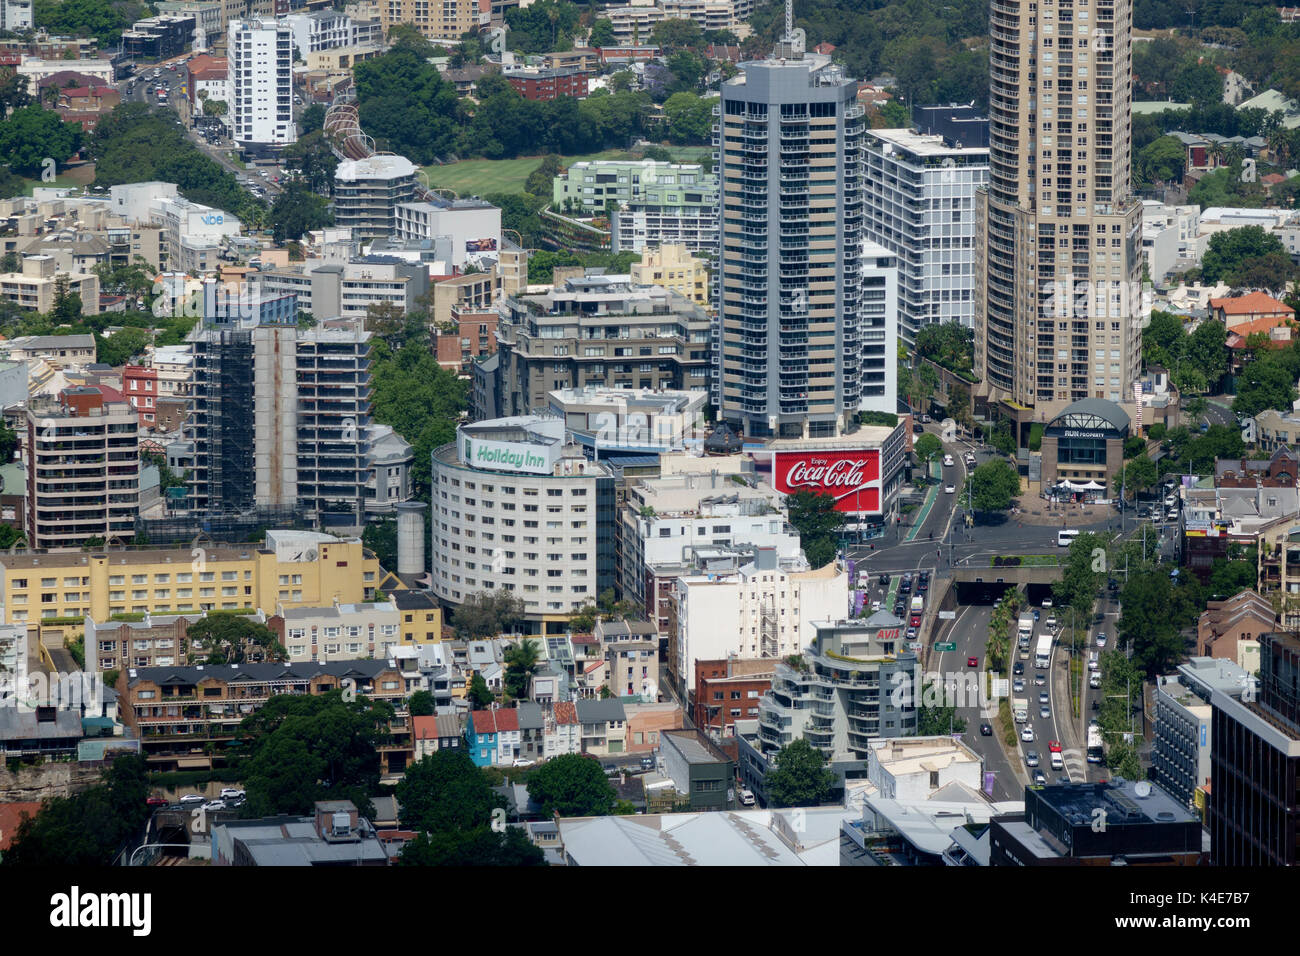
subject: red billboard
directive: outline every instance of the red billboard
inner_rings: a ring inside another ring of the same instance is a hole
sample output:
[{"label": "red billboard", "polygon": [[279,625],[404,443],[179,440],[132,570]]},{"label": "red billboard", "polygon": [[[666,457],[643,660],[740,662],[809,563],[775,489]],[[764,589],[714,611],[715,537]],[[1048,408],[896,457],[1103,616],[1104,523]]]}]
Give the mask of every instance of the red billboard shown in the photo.
[{"label": "red billboard", "polygon": [[880,449],[861,450],[776,452],[773,456],[772,486],[784,494],[806,491],[828,493],[836,499],[836,510],[851,513],[880,515],[881,511],[881,484]]}]

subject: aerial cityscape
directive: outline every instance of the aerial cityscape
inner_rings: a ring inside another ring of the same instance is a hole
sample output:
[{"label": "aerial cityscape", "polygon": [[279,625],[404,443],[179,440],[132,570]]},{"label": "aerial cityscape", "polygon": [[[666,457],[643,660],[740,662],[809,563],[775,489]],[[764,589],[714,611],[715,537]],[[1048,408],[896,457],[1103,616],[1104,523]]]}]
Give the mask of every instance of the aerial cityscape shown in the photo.
[{"label": "aerial cityscape", "polygon": [[[1300,10],[1252,0],[354,0],[0,0],[0,754],[0,871],[318,866],[1267,867],[1300,864]],[[1219,881],[1208,901],[1182,883],[1139,882],[1102,908],[1117,927],[1249,928],[1244,890]],[[55,881],[49,925],[150,928],[149,912]]]}]

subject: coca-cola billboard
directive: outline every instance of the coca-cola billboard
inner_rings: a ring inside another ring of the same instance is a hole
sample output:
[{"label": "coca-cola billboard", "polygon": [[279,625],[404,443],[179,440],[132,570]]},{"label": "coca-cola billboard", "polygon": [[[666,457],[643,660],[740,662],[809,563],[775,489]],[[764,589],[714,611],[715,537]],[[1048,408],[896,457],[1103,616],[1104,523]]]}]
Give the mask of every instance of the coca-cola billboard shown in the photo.
[{"label": "coca-cola billboard", "polygon": [[785,494],[807,491],[827,493],[836,499],[836,510],[849,513],[881,514],[880,449],[865,449],[833,452],[817,451],[777,452],[773,457],[773,487]]}]

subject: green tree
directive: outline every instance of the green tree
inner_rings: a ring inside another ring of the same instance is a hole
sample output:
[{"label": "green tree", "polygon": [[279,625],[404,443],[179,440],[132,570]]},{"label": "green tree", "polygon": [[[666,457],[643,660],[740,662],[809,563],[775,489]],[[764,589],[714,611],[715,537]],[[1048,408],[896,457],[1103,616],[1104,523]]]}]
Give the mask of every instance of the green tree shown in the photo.
[{"label": "green tree", "polygon": [[604,17],[595,19],[588,38],[588,45],[593,48],[600,48],[616,46],[617,44],[612,21]]},{"label": "green tree", "polygon": [[711,138],[713,101],[700,97],[691,91],[674,92],[664,103],[664,114],[668,124],[667,131],[668,138],[675,143],[684,144],[694,144],[707,142]]},{"label": "green tree", "polygon": [[411,694],[408,703],[408,709],[411,716],[431,716],[435,714],[436,707],[433,695],[428,690],[419,690]]},{"label": "green tree", "polygon": [[506,808],[506,800],[492,790],[486,778],[463,749],[440,749],[409,766],[394,792],[400,807],[400,821],[404,827],[427,833],[467,831],[492,825],[494,811]]},{"label": "green tree", "polygon": [[535,196],[543,197],[548,200],[552,197],[554,180],[559,176],[563,167],[561,157],[553,153],[544,157],[540,165],[532,171],[525,182],[525,191]]},{"label": "green tree", "polygon": [[453,621],[458,631],[472,639],[492,637],[512,631],[523,619],[524,605],[521,599],[501,588],[470,593],[453,613]]},{"label": "green tree", "polygon": [[943,455],[943,446],[939,438],[928,432],[917,437],[913,446],[913,452],[918,464],[924,467],[933,461],[940,459]]},{"label": "green tree", "polygon": [[528,638],[510,646],[504,652],[506,667],[504,682],[505,691],[511,698],[522,699],[527,697],[529,686],[540,656],[539,645],[536,640]]},{"label": "green tree", "polygon": [[[952,733],[964,733],[967,725],[965,718],[956,716],[956,706],[931,706],[923,704],[918,709],[918,719],[917,736],[946,735]],[[922,700],[932,699],[935,695],[934,685],[926,685],[922,694]]]},{"label": "green tree", "polygon": [[926,325],[916,335],[916,353],[953,372],[970,374],[973,370],[974,352],[973,331],[957,321]]},{"label": "green tree", "polygon": [[1158,471],[1155,462],[1142,453],[1137,457],[1127,462],[1113,480],[1114,491],[1118,496],[1122,488],[1130,500],[1137,494],[1155,485],[1158,480]]},{"label": "green tree", "polygon": [[45,161],[48,157],[60,166],[80,149],[82,141],[82,131],[79,123],[65,123],[56,112],[33,105],[15,110],[0,126],[0,161],[6,163],[16,172],[33,178],[39,176],[45,167]]},{"label": "green tree", "polygon": [[1010,508],[1012,500],[1020,494],[1020,483],[1019,476],[1013,467],[1000,457],[984,463],[975,469],[971,477],[971,507],[977,512],[1005,512]]},{"label": "green tree", "polygon": [[305,108],[299,115],[299,123],[304,137],[322,130],[326,113],[325,105],[314,103]]},{"label": "green tree", "polygon": [[1203,281],[1208,284],[1216,283],[1241,267],[1243,262],[1276,253],[1286,255],[1285,247],[1277,236],[1260,226],[1246,226],[1212,234],[1202,260],[1201,272]]},{"label": "green tree", "polygon": [[0,421],[0,464],[8,463],[13,460],[14,453],[19,447],[19,438],[17,434],[7,423]]},{"label": "green tree", "polygon": [[325,227],[333,224],[333,216],[329,209],[327,200],[311,191],[306,183],[296,179],[289,182],[277,197],[271,209],[271,221],[273,226],[275,241],[282,244],[287,240],[296,240],[309,231]]},{"label": "green tree", "polygon": [[580,754],[564,754],[550,759],[529,775],[527,785],[530,797],[540,805],[546,815],[558,814],[562,817],[604,816],[612,812],[616,794],[598,761]]},{"label": "green tree", "polygon": [[788,497],[786,502],[790,524],[800,533],[801,546],[810,565],[815,568],[823,567],[833,561],[837,552],[837,535],[846,522],[845,514],[836,510],[835,497],[825,492],[799,491]]},{"label": "green tree", "polygon": [[775,758],[775,765],[765,776],[764,784],[770,803],[776,807],[797,807],[816,806],[829,801],[836,786],[835,774],[826,766],[826,757],[809,744],[806,739],[798,738],[778,752]]},{"label": "green tree", "polygon": [[287,168],[296,172],[307,189],[322,196],[332,196],[338,160],[333,153],[328,140],[321,130],[306,133],[284,150],[285,163]]},{"label": "green tree", "polygon": [[651,41],[665,53],[670,53],[683,49],[699,49],[703,44],[703,30],[694,20],[670,18],[659,21],[653,28]]},{"label": "green tree", "polygon": [[320,695],[276,695],[241,723],[239,734],[248,755],[241,768],[248,799],[242,811],[249,818],[279,814],[308,815],[319,800],[348,799],[367,817],[374,817],[370,795],[377,791],[381,771],[377,746],[391,738],[388,728],[395,712],[390,704],[358,696],[346,702],[340,689]]},{"label": "green tree", "polygon": [[494,697],[481,674],[475,673],[468,684],[467,695],[474,709],[485,709],[494,701]]},{"label": "green tree", "polygon": [[141,832],[151,812],[145,801],[149,793],[146,761],[141,755],[118,756],[103,774],[100,783],[70,797],[57,797],[44,801],[35,816],[24,818],[13,835],[13,841],[0,862],[4,867],[107,867]]},{"label": "green tree", "polygon": [[1216,558],[1213,563],[1208,583],[1209,598],[1215,600],[1225,600],[1234,596],[1244,590],[1257,587],[1257,570],[1254,562]]},{"label": "green tree", "polygon": [[398,860],[400,866],[500,867],[547,866],[543,851],[531,843],[527,835],[521,828],[509,827],[503,832],[495,832],[485,826],[461,833],[443,832],[432,834],[421,833],[413,840],[404,845]]},{"label": "green tree", "polygon": [[362,533],[362,544],[374,552],[381,566],[387,569],[396,569],[397,551],[397,534],[396,521],[392,519],[384,519],[378,522],[367,523]]},{"label": "green tree", "polygon": [[873,128],[894,129],[910,128],[911,124],[911,114],[906,107],[894,100],[889,100],[881,105],[876,111],[872,124]]},{"label": "green tree", "polygon": [[241,664],[250,658],[268,661],[283,661],[287,657],[275,633],[266,626],[248,615],[214,611],[189,625],[187,635],[191,648],[191,656],[202,656],[202,652],[196,652],[195,645],[203,646],[206,653],[203,664]]},{"label": "green tree", "polygon": [[[96,334],[97,357],[99,362],[115,367],[122,366],[136,356],[141,355],[147,346],[151,344],[151,337],[147,331],[137,328],[122,328],[107,339]],[[69,298],[80,298],[74,295]]]}]

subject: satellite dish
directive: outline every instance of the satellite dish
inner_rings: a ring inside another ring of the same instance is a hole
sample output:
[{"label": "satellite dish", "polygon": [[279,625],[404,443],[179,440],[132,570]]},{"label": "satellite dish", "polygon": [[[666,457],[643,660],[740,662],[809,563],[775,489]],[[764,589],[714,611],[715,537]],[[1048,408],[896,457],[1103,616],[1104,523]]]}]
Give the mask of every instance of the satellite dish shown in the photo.
[{"label": "satellite dish", "polygon": [[1149,797],[1151,792],[1151,784],[1146,781],[1140,781],[1135,784],[1135,793],[1138,797],[1143,798]]}]

